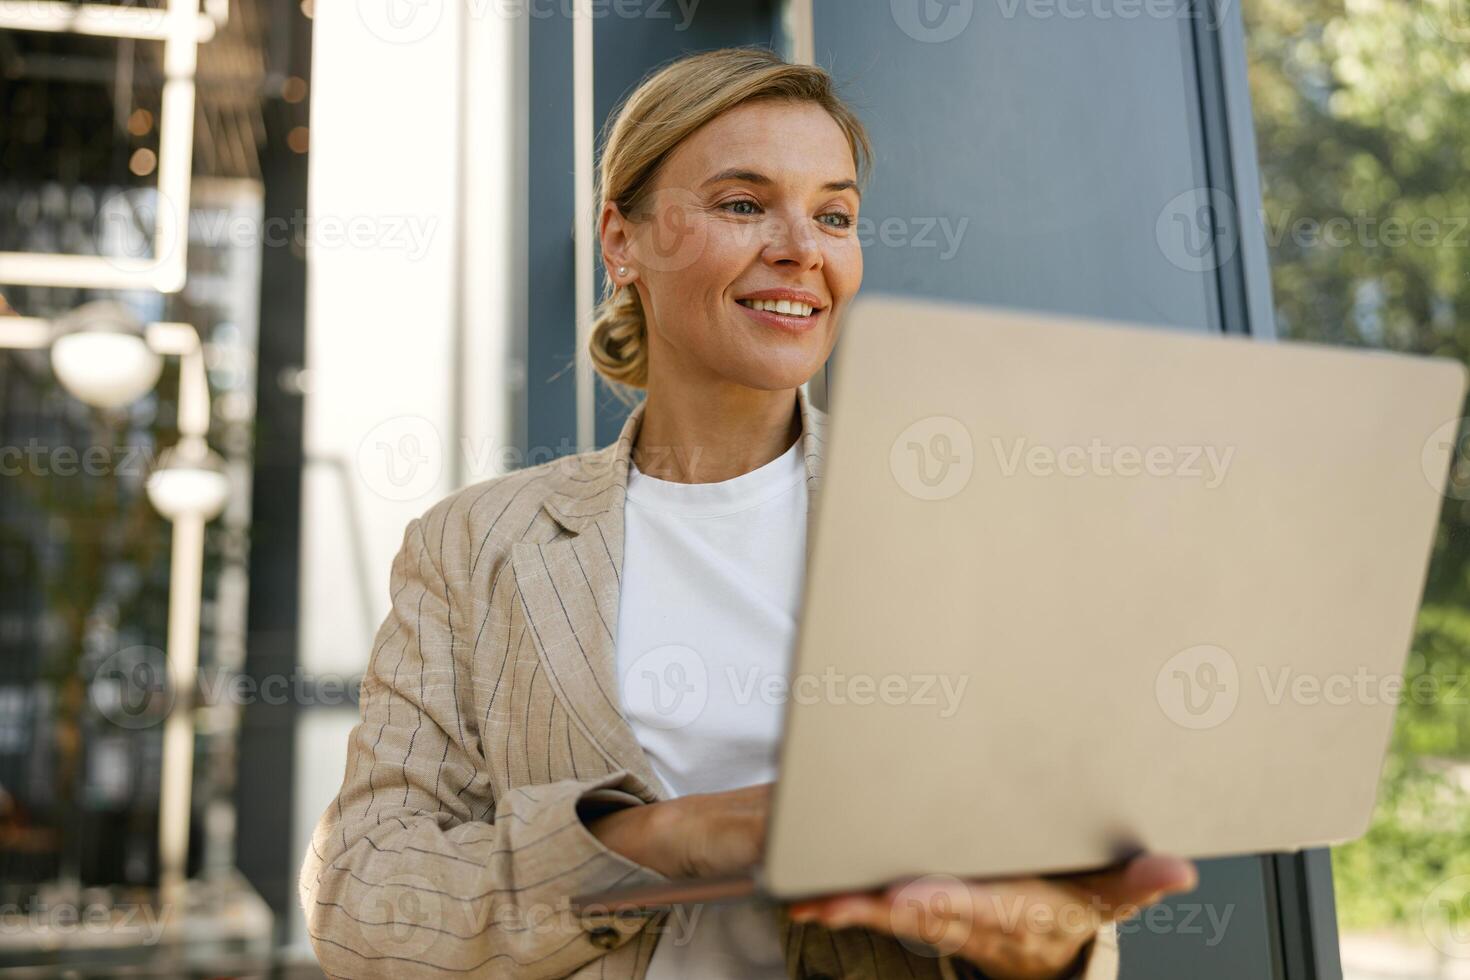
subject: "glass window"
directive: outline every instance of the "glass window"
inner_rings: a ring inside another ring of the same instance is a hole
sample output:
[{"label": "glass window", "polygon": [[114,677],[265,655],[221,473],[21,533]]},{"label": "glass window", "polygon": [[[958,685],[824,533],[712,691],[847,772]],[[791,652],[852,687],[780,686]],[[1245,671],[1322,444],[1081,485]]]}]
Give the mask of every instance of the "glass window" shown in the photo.
[{"label": "glass window", "polygon": [[[1243,7],[1277,324],[1283,337],[1459,358],[1470,356],[1470,7],[1460,0],[1247,0]],[[1348,979],[1470,977],[1470,532],[1470,468],[1461,452],[1448,486],[1426,592],[1400,695],[1396,726],[1372,826],[1363,838],[1333,850],[1343,968]],[[1448,433],[1465,448],[1465,426]]]}]

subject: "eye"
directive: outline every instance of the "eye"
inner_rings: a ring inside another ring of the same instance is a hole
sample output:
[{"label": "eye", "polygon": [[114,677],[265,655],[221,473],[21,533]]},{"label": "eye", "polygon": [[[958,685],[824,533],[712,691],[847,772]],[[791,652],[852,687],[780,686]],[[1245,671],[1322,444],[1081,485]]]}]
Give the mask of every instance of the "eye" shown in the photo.
[{"label": "eye", "polygon": [[[725,202],[720,205],[721,208],[743,216],[753,215],[759,212],[759,205],[753,199],[739,199]],[[751,210],[736,210],[738,207],[747,206]]]},{"label": "eye", "polygon": [[851,227],[854,219],[851,215],[841,210],[820,214],[819,219],[833,218],[838,220],[832,222],[828,222],[831,227],[842,229],[846,229]]}]

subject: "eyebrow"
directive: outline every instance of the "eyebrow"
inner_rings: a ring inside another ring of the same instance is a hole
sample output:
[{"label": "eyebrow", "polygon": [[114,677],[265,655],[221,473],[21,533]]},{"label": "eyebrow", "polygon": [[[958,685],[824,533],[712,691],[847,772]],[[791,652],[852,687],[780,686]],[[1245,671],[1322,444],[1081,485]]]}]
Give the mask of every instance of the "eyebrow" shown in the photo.
[{"label": "eyebrow", "polygon": [[[726,181],[738,181],[770,187],[774,182],[770,177],[755,171],[736,167],[720,171],[703,182],[702,187]],[[861,192],[853,179],[835,180],[823,185],[822,190],[834,192],[851,189],[861,197]]]}]

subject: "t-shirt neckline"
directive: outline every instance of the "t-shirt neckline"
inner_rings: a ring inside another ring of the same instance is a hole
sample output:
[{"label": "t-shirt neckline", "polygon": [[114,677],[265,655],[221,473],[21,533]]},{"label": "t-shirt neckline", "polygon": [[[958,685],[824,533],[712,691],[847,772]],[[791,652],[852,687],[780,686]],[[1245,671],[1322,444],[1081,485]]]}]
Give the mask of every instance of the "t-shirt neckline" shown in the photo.
[{"label": "t-shirt neckline", "polygon": [[758,468],[724,481],[692,484],[664,480],[644,474],[630,458],[627,491],[627,501],[649,508],[689,516],[719,516],[747,509],[787,492],[806,476],[800,436],[784,453]]}]

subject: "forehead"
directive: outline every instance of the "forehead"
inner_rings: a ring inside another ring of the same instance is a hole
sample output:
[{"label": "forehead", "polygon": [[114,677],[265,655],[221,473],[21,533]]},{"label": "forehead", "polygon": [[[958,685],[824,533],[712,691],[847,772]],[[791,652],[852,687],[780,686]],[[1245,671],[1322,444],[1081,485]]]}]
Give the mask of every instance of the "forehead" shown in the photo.
[{"label": "forehead", "polygon": [[844,131],[826,110],[812,102],[762,101],[740,105],[707,123],[679,145],[664,164],[665,184],[694,188],[709,175],[736,166],[764,174],[779,182],[821,184],[840,179],[856,179],[852,150]]}]

